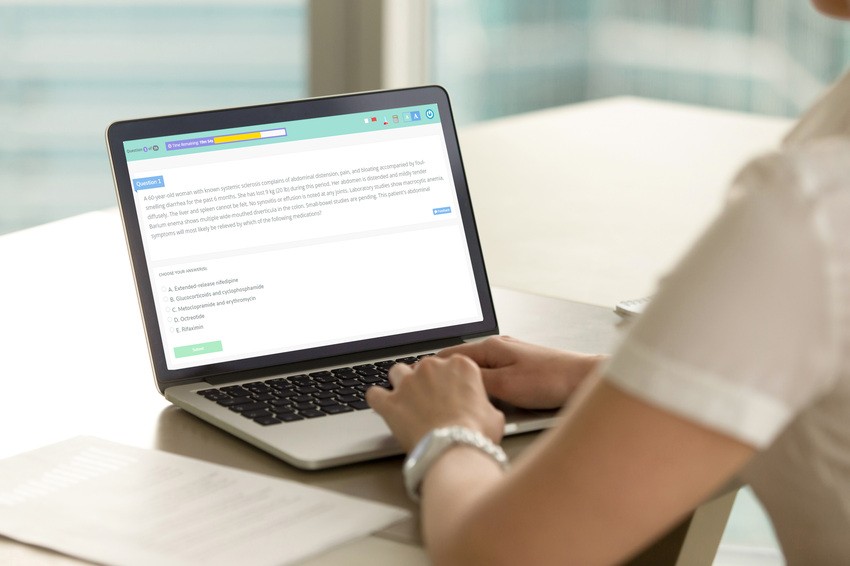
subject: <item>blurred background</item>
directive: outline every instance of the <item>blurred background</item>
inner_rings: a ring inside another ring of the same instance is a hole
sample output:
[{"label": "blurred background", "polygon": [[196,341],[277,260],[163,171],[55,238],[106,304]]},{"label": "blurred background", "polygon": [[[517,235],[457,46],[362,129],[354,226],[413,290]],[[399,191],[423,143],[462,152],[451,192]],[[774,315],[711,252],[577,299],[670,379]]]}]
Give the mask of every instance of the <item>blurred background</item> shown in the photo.
[{"label": "blurred background", "polygon": [[[103,137],[107,124],[120,119],[280,101],[308,96],[431,83],[443,84],[451,94],[459,126],[496,117],[609,96],[632,95],[763,114],[795,117],[850,64],[850,27],[819,16],[806,0],[187,0],[178,3],[161,0],[0,0],[0,234],[88,211],[116,205]],[[716,564],[782,564],[772,532],[754,497],[745,490],[739,497]]]},{"label": "blurred background", "polygon": [[430,83],[448,87],[459,125],[551,106],[616,95],[634,95],[766,114],[796,116],[850,61],[850,28],[817,15],[806,0],[238,0],[187,0],[177,3],[160,0],[0,0],[0,210],[0,234],[86,211],[115,205],[102,134],[111,121],[135,117],[278,101],[313,95]]}]

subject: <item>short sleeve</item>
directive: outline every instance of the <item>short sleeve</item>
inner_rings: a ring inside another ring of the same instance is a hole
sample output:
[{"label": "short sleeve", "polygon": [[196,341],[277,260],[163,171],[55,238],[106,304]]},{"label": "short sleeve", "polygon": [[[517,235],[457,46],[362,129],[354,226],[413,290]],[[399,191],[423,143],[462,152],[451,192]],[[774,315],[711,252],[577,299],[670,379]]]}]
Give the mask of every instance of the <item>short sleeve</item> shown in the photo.
[{"label": "short sleeve", "polygon": [[602,371],[611,383],[648,402],[760,448],[767,446],[802,407],[826,390],[834,379],[837,354],[828,311],[829,293],[828,261],[817,232],[812,198],[799,188],[801,181],[793,159],[784,154],[775,154],[753,162],[737,178],[723,212],[678,266],[661,284],[651,305],[632,328]]}]

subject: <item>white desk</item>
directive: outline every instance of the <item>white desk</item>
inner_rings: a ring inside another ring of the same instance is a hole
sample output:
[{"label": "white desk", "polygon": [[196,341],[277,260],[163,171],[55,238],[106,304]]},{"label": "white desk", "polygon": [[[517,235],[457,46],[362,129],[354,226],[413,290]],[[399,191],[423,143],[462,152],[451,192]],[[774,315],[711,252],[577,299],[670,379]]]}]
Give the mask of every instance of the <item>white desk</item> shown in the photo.
[{"label": "white desk", "polygon": [[[754,153],[776,144],[787,122],[632,99],[615,99],[519,116],[471,127],[461,133],[461,142],[492,284],[601,305],[605,309],[497,289],[497,309],[504,332],[551,345],[594,351],[609,350],[615,336],[617,319],[609,310],[615,300],[643,294],[716,211],[724,185],[738,164]],[[155,392],[121,228],[116,210],[91,213],[0,237],[0,298],[1,302],[0,345],[4,408],[0,413],[0,458],[80,434],[88,434],[132,445],[157,448],[409,507],[403,494],[398,458],[320,472],[300,472],[171,406]],[[418,542],[416,524],[409,523],[349,544],[311,561],[307,564],[427,564]],[[76,560],[0,539],[0,563],[72,563]],[[532,438],[525,436],[506,441],[507,450],[515,456]]]},{"label": "white desk", "polygon": [[626,97],[573,105],[495,120],[468,127],[460,132],[461,146],[491,282],[495,285],[604,306],[651,293],[659,276],[669,269],[718,212],[730,181],[746,159],[774,148],[791,124],[788,120]]}]

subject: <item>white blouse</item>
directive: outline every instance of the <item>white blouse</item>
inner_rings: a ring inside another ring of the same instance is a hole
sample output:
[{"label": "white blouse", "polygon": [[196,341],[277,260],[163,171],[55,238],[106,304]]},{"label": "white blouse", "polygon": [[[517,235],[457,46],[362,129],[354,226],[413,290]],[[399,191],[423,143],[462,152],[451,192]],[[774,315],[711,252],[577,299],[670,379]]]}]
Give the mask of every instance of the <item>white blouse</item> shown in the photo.
[{"label": "white blouse", "polygon": [[850,73],[813,107],[787,137],[780,150],[750,162],[735,179],[724,211],[675,270],[661,282],[656,297],[625,338],[604,369],[607,380],[635,396],[756,447],[760,451],[743,474],[768,511],[789,564],[850,564]]}]

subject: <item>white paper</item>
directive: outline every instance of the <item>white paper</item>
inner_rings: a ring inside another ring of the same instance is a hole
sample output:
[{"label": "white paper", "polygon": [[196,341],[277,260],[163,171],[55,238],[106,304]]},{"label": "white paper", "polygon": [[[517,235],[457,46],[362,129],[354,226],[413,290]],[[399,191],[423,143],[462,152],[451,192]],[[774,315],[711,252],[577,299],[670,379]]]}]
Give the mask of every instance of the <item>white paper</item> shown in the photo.
[{"label": "white paper", "polygon": [[163,452],[133,448],[90,437],[79,437],[0,461],[0,534],[25,542],[98,562],[132,565],[238,564],[273,565],[292,563],[346,541],[374,532],[410,515],[406,510],[345,496],[293,482],[233,469]]}]

